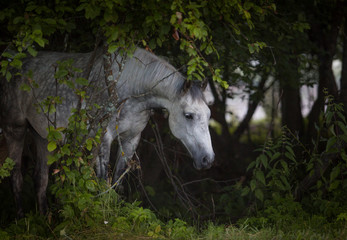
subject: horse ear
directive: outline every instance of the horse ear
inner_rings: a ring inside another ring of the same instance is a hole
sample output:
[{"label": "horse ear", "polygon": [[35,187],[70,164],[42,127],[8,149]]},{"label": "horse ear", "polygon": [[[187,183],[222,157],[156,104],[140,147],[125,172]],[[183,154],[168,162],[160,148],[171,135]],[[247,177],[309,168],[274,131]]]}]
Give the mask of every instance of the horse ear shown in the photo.
[{"label": "horse ear", "polygon": [[205,90],[208,84],[208,80],[206,77],[202,82],[200,86],[202,91],[206,91]]},{"label": "horse ear", "polygon": [[183,94],[187,93],[191,87],[192,85],[192,81],[190,81],[186,80],[184,83],[182,90]]}]

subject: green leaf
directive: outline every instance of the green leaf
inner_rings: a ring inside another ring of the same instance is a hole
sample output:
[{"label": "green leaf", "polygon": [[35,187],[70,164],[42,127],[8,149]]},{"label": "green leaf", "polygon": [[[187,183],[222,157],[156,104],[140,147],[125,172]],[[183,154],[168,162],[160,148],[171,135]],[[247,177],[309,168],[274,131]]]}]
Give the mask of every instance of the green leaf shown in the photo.
[{"label": "green leaf", "polygon": [[312,162],[309,162],[307,165],[306,170],[309,171],[312,169],[313,169],[314,165]]},{"label": "green leaf", "polygon": [[76,83],[82,85],[83,86],[87,86],[89,83],[89,81],[85,78],[80,77],[76,79]]},{"label": "green leaf", "polygon": [[277,152],[276,153],[272,155],[270,162],[272,162],[272,161],[277,159],[277,158],[281,156],[281,153]]},{"label": "green leaf", "polygon": [[291,153],[287,152],[285,152],[285,155],[286,157],[294,162],[296,162],[295,158],[294,157]]},{"label": "green leaf", "polygon": [[[76,216],[75,215],[74,211],[71,205],[65,204],[64,207],[63,214],[66,219],[72,219]],[[66,236],[65,227],[64,229],[60,231],[60,235],[62,236]]]},{"label": "green leaf", "polygon": [[330,182],[332,182],[339,176],[340,172],[340,165],[336,165],[338,166],[335,166],[332,170],[330,174]]},{"label": "green leaf", "polygon": [[285,191],[286,189],[282,183],[282,182],[278,180],[274,180],[275,186],[277,186],[281,191]]},{"label": "green leaf", "polygon": [[326,116],[326,121],[327,125],[330,125],[331,121],[332,118],[334,113],[332,111],[328,111],[325,116]]},{"label": "green leaf", "polygon": [[88,151],[91,151],[92,150],[93,142],[91,138],[90,138],[86,140],[86,147]]},{"label": "green leaf", "polygon": [[253,44],[248,44],[248,48],[250,53],[253,54],[255,52],[255,48],[254,48]]},{"label": "green leaf", "polygon": [[45,43],[43,38],[39,37],[37,37],[33,40],[41,47],[44,47]]},{"label": "green leaf", "polygon": [[56,79],[60,79],[68,75],[69,72],[65,69],[60,69],[54,74],[56,75],[54,75]]},{"label": "green leaf", "polygon": [[162,45],[162,40],[159,38],[157,38],[156,41],[158,46],[161,47]]},{"label": "green leaf", "polygon": [[86,188],[92,192],[96,191],[95,190],[95,185],[93,180],[87,180],[85,183]]},{"label": "green leaf", "polygon": [[19,59],[16,58],[14,59],[13,60],[10,64],[10,66],[14,67],[18,69],[20,69],[22,66],[22,61]]},{"label": "green leaf", "polygon": [[247,187],[245,187],[242,189],[241,196],[245,196],[249,194],[250,190],[250,188],[246,186]]},{"label": "green leaf", "polygon": [[114,43],[111,43],[108,47],[108,53],[112,53],[111,54],[115,52],[118,48],[118,45]]},{"label": "green leaf", "polygon": [[10,79],[11,81],[12,75],[8,70],[6,73],[6,79],[9,83]]},{"label": "green leaf", "polygon": [[347,142],[347,134],[343,134],[345,135],[340,135],[340,137],[346,144]]},{"label": "green leaf", "polygon": [[20,86],[20,90],[25,91],[30,91],[31,89],[31,88],[28,84],[22,83]]},{"label": "green leaf", "polygon": [[268,160],[266,156],[267,155],[261,154],[263,155],[259,155],[261,156],[259,157],[261,161],[262,164],[265,168],[266,170],[268,167]]},{"label": "green leaf", "polygon": [[340,154],[341,158],[347,163],[347,155],[345,151],[342,151]]},{"label": "green leaf", "polygon": [[14,58],[14,59],[18,59],[18,60],[26,57],[26,54],[22,52],[21,53],[17,53]]},{"label": "green leaf", "polygon": [[83,3],[77,7],[76,10],[77,11],[81,11],[85,9],[88,4],[87,3]]},{"label": "green leaf", "polygon": [[56,25],[56,23],[57,23],[55,19],[51,18],[47,18],[46,20],[45,18],[45,22],[48,24],[52,25]]},{"label": "green leaf", "polygon": [[152,38],[149,42],[149,44],[148,44],[151,49],[155,49],[156,47],[156,43],[155,39]]},{"label": "green leaf", "polygon": [[332,182],[329,187],[329,191],[333,191],[333,190],[337,189],[340,184],[341,181],[340,180],[336,180]]},{"label": "green leaf", "polygon": [[257,199],[259,199],[262,203],[264,200],[264,195],[262,190],[258,189],[255,190],[255,195]]},{"label": "green leaf", "polygon": [[337,139],[338,138],[334,136],[330,138],[329,139],[326,146],[326,152],[329,152],[334,144],[336,143]]},{"label": "green leaf", "polygon": [[78,185],[80,188],[84,188],[85,184],[85,181],[82,177],[80,180],[79,178]]},{"label": "green leaf", "polygon": [[56,130],[54,130],[51,132],[54,139],[57,140],[61,140],[62,138],[62,133]]},{"label": "green leaf", "polygon": [[70,166],[73,162],[73,158],[69,157],[71,158],[67,158],[66,161],[66,166]]},{"label": "green leaf", "polygon": [[262,183],[264,185],[266,185],[264,174],[263,172],[259,170],[260,171],[257,171],[255,175],[256,179]]},{"label": "green leaf", "polygon": [[252,193],[256,188],[256,182],[253,178],[250,182],[250,186]]},{"label": "green leaf", "polygon": [[68,167],[64,166],[63,165],[64,172],[65,170],[66,177],[74,183],[75,181],[75,176],[74,172],[71,171]]},{"label": "green leaf", "polygon": [[284,160],[280,160],[280,164],[281,164],[285,174],[287,174],[289,170],[287,162]]},{"label": "green leaf", "polygon": [[62,148],[61,149],[61,153],[64,155],[68,155],[68,157],[71,153],[70,149],[69,148],[69,144],[64,144]]},{"label": "green leaf", "polygon": [[244,11],[244,15],[246,19],[250,19],[251,18],[251,14],[247,11]]},{"label": "green leaf", "polygon": [[36,57],[38,52],[32,47],[30,46],[29,45],[28,49],[27,49],[31,56]]},{"label": "green leaf", "polygon": [[293,149],[289,146],[287,146],[285,147],[290,154],[294,156],[295,156]]},{"label": "green leaf", "polygon": [[50,152],[54,151],[57,147],[56,142],[54,141],[52,141],[48,143],[47,148],[49,152]]},{"label": "green leaf", "polygon": [[252,161],[247,168],[246,171],[248,171],[253,168],[255,167],[256,162],[254,161]]},{"label": "green leaf", "polygon": [[13,57],[13,55],[12,54],[8,52],[5,52],[0,55],[4,58],[7,58],[12,59]]},{"label": "green leaf", "polygon": [[336,136],[335,130],[335,126],[333,123],[330,127],[329,125],[329,131],[334,135],[332,136]]},{"label": "green leaf", "polygon": [[287,190],[290,190],[291,188],[291,187],[287,179],[284,175],[281,175],[280,178],[283,184],[286,186]]},{"label": "green leaf", "polygon": [[347,134],[347,127],[343,122],[339,121],[338,120],[337,124],[344,133],[345,134]]},{"label": "green leaf", "polygon": [[58,160],[55,155],[48,155],[48,159],[47,164],[50,165],[57,161]]},{"label": "green leaf", "polygon": [[[337,114],[340,119],[340,121],[337,122],[340,122],[341,121],[342,124],[346,124],[346,119],[342,112],[344,110],[341,110],[341,112],[337,112]],[[345,127],[346,129],[346,126]]]}]

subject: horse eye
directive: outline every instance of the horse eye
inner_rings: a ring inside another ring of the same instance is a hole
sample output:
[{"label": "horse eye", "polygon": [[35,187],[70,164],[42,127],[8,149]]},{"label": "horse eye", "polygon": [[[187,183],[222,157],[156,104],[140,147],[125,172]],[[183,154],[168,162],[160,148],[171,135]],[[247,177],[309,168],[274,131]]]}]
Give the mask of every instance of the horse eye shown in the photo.
[{"label": "horse eye", "polygon": [[189,120],[193,120],[194,117],[192,113],[184,113],[185,118]]}]

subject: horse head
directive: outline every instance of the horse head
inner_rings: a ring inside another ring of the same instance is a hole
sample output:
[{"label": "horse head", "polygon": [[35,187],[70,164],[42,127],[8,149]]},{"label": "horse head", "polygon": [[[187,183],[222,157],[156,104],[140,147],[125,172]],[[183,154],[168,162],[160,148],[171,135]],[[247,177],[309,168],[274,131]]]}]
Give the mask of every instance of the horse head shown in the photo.
[{"label": "horse head", "polygon": [[169,113],[169,124],[172,134],[184,144],[194,161],[195,168],[199,170],[210,168],[214,160],[215,155],[212,146],[209,128],[210,110],[205,101],[203,95],[201,88],[195,85],[191,85],[188,90],[184,88],[181,95],[172,102],[170,109],[168,109]]}]

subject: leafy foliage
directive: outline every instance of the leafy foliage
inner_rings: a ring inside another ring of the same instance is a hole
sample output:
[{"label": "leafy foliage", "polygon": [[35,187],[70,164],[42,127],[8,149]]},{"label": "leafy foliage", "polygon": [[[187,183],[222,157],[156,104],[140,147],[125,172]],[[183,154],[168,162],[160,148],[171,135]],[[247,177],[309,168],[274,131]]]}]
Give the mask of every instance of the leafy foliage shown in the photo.
[{"label": "leafy foliage", "polygon": [[[55,39],[80,34],[79,39],[90,41],[90,30],[96,38],[103,38],[108,46],[110,54],[118,49],[126,50],[130,55],[135,46],[142,46],[149,50],[153,50],[158,47],[174,45],[173,40],[179,42],[179,48],[189,56],[185,61],[187,65],[188,80],[201,80],[205,78],[206,68],[216,81],[226,88],[227,82],[221,78],[220,71],[207,62],[206,56],[217,52],[212,37],[212,28],[216,24],[226,24],[238,35],[242,34],[244,20],[251,31],[255,26],[252,20],[253,15],[262,18],[270,12],[275,10],[275,5],[270,1],[261,1],[257,4],[250,1],[243,2],[239,0],[214,2],[208,1],[183,1],[179,0],[171,1],[111,1],[90,1],[83,0],[70,2],[60,1],[53,4],[41,5],[36,1],[28,1],[25,5],[12,3],[6,4],[2,11],[0,20],[7,26],[7,34],[5,39],[7,46],[4,52],[11,48],[17,51],[21,58],[10,58],[14,61],[3,60],[1,71],[7,78],[11,78],[8,68],[9,64],[20,68],[21,63],[20,59],[28,53],[35,57],[38,49],[48,46],[52,48]],[[251,52],[257,51],[267,45],[262,42],[249,43],[249,48]],[[82,45],[93,46],[93,40],[88,43],[78,43]],[[78,30],[76,26],[82,26],[83,33]],[[65,49],[68,43],[64,41]],[[9,58],[10,56],[2,55]]]},{"label": "leafy foliage", "polygon": [[0,167],[0,182],[1,184],[1,180],[6,177],[10,176],[10,173],[13,168],[15,164],[13,160],[9,158],[6,158],[4,162]]},{"label": "leafy foliage", "polygon": [[273,197],[278,194],[283,195],[291,194],[293,181],[295,181],[295,172],[297,171],[298,163],[296,160],[295,154],[293,150],[293,145],[290,141],[286,133],[285,127],[283,130],[282,137],[274,143],[270,140],[266,143],[266,145],[256,160],[249,165],[248,169],[253,169],[253,178],[250,182],[250,186],[243,189],[243,194],[248,194],[250,191],[254,193],[256,198],[262,202],[265,200],[264,193],[268,189],[270,189]]},{"label": "leafy foliage", "polygon": [[347,164],[345,154],[347,128],[342,105],[334,102],[332,97],[328,96],[326,100],[327,108],[317,129],[320,134],[316,141],[314,150],[310,153],[301,142],[284,127],[282,135],[278,140],[269,140],[256,160],[249,165],[248,169],[252,171],[252,176],[248,185],[243,188],[242,195],[246,196],[250,194],[255,197],[257,209],[256,217],[248,219],[249,223],[256,227],[273,226],[283,229],[289,226],[294,229],[300,229],[304,223],[311,219],[315,226],[324,228],[328,225],[338,226],[345,223],[344,214],[347,208],[345,195],[346,187],[345,177]]}]

